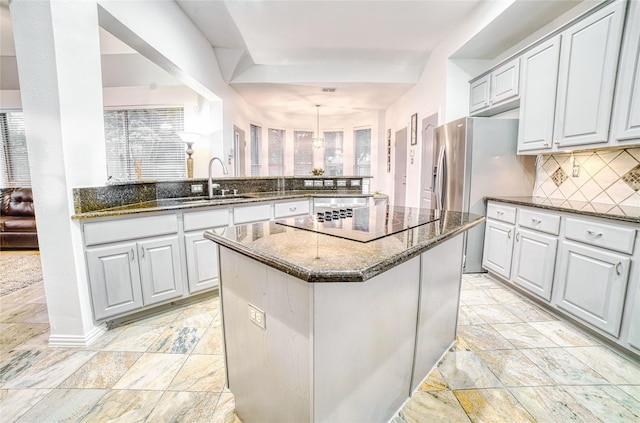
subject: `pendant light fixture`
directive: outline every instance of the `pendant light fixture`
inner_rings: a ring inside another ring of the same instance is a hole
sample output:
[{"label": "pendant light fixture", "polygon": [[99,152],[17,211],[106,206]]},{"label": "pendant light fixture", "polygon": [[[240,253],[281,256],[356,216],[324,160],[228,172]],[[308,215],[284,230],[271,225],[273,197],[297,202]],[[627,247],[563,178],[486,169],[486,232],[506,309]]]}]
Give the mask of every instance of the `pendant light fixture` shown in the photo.
[{"label": "pendant light fixture", "polygon": [[316,105],[317,111],[317,122],[316,135],[317,136],[312,139],[313,147],[316,148],[320,148],[324,147],[324,140],[325,139],[320,136],[319,123],[319,111],[320,105]]}]

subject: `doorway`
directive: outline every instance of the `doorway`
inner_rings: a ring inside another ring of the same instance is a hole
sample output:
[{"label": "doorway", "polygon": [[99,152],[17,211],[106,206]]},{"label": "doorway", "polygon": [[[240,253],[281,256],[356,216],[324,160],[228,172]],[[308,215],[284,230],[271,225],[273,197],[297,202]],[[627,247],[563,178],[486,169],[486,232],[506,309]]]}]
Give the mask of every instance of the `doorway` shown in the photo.
[{"label": "doorway", "polygon": [[405,206],[406,202],[407,169],[407,128],[405,127],[395,133],[395,157],[394,164],[395,168],[394,187],[394,194],[393,205],[400,206]]},{"label": "doorway", "polygon": [[234,171],[235,176],[246,176],[245,152],[246,148],[245,136],[245,132],[234,125],[234,139],[235,157],[236,166],[234,166],[235,173]]},{"label": "doorway", "polygon": [[438,113],[436,112],[423,119],[421,123],[422,143],[421,165],[420,180],[420,207],[428,209],[431,207],[433,172],[433,145],[435,133],[435,129],[438,124]]}]

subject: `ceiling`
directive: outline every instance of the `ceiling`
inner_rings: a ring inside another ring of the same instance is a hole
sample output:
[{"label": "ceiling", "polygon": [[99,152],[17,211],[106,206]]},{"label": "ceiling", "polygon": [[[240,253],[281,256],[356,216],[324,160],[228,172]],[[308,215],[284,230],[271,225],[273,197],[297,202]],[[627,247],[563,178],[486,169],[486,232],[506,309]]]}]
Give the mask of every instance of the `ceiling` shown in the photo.
[{"label": "ceiling", "polygon": [[[361,0],[337,1],[327,0],[251,1],[229,0],[175,0],[178,4],[211,43],[219,63],[222,76],[248,103],[267,110],[288,113],[314,113],[316,104],[323,105],[323,114],[345,114],[385,109],[419,81],[422,71],[435,47],[460,24],[465,17],[484,2],[501,1],[506,9],[455,54],[458,59],[492,59],[525,38],[537,29],[578,4],[582,0],[391,0],[379,1]],[[159,70],[141,57],[133,58],[137,53],[101,30],[101,49],[109,69],[118,69],[118,63],[125,62],[130,76],[133,68],[150,75]],[[4,59],[15,54],[6,0],[0,0],[1,10],[0,53]],[[104,79],[109,86],[126,85],[127,81],[121,76]],[[138,84],[145,80],[139,73],[130,83]],[[169,85],[176,80],[167,75],[161,81]],[[335,88],[335,92],[325,93],[322,88]]]}]

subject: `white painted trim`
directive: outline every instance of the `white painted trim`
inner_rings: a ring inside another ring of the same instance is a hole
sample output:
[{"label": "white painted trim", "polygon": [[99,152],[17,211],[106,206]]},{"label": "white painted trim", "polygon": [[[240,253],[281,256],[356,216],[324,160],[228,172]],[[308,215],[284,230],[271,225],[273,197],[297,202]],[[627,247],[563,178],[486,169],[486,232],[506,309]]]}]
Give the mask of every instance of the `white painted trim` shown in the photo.
[{"label": "white painted trim", "polygon": [[95,327],[83,336],[81,335],[51,335],[49,338],[49,346],[56,347],[85,347],[90,345],[94,341],[107,331],[107,326],[103,323]]}]

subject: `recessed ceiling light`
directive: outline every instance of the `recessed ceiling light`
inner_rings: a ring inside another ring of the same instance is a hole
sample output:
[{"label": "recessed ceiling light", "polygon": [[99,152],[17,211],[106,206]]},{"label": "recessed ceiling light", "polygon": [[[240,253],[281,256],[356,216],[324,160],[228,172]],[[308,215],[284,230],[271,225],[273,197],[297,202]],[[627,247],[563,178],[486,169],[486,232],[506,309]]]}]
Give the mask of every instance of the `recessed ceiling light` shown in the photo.
[{"label": "recessed ceiling light", "polygon": [[323,87],[322,90],[322,92],[325,92],[332,93],[336,91],[336,88],[330,87]]}]

